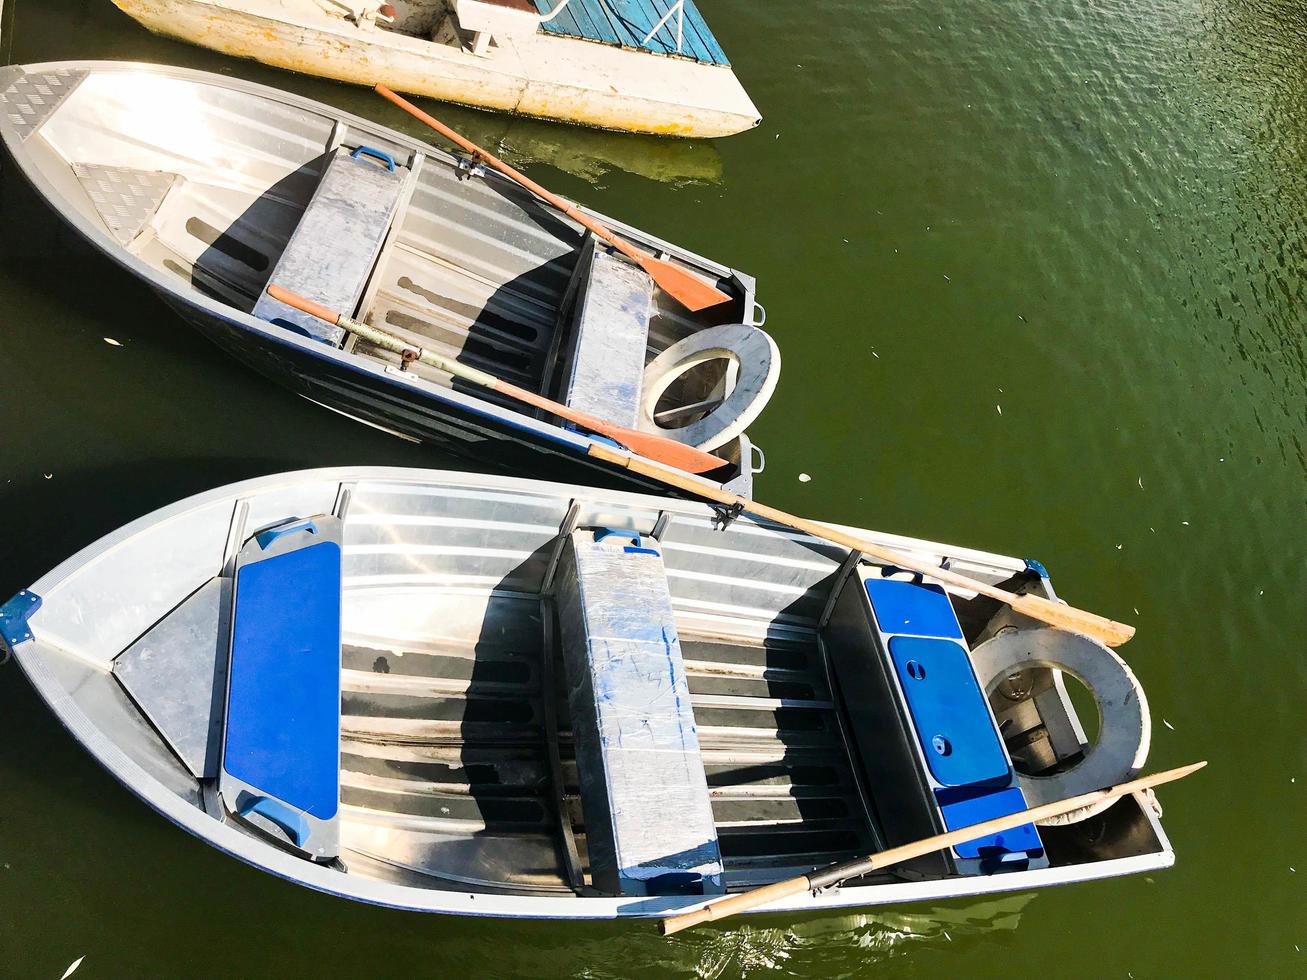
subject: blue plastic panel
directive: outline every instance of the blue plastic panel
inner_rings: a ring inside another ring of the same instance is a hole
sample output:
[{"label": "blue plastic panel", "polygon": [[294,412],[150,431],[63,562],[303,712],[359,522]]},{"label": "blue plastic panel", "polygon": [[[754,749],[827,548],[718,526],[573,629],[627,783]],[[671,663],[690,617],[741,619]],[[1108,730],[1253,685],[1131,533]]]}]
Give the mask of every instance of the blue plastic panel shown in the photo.
[{"label": "blue plastic panel", "polygon": [[867,579],[865,584],[880,630],[885,633],[924,637],[942,637],[962,639],[963,634],[948,597],[941,587],[889,579]]},{"label": "blue plastic panel", "polygon": [[339,784],[341,550],[334,542],[324,542],[242,566],[237,575],[223,768],[229,774],[293,808],[329,820],[338,810]]},{"label": "blue plastic panel", "polygon": [[889,651],[928,765],[936,781],[946,787],[1007,780],[1011,771],[965,647],[954,641],[941,639],[895,636],[889,642]]},{"label": "blue plastic panel", "polygon": [[[947,829],[952,830],[1026,810],[1026,802],[1020,788],[1012,787],[975,796],[962,796],[945,803],[950,794],[945,792],[939,793],[941,809]],[[954,849],[961,858],[976,858],[986,856],[980,852],[998,850],[1009,852],[1042,852],[1042,843],[1034,826],[1025,824],[1011,830],[988,836],[958,846]]]}]

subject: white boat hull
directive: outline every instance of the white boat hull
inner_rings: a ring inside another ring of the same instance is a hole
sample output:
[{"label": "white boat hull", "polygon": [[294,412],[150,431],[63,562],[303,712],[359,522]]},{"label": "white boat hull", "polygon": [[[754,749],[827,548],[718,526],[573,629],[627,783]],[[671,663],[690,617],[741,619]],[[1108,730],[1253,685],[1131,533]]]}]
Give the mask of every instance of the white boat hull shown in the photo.
[{"label": "white boat hull", "polygon": [[117,6],[153,32],[280,68],[365,85],[383,82],[397,90],[471,106],[613,130],[694,138],[721,137],[752,128],[761,120],[758,112],[729,66],[714,65],[547,34],[500,39],[484,54],[347,20],[307,0],[267,3],[254,0],[113,0]]}]

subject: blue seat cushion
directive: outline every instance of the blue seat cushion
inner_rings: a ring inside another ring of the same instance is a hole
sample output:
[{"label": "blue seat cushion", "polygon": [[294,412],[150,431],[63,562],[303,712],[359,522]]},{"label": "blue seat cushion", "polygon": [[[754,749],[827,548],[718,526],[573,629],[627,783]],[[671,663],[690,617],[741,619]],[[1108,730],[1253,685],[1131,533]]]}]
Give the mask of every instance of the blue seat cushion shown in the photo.
[{"label": "blue seat cushion", "polygon": [[[937,790],[937,796],[947,829],[954,830],[1025,810],[1026,802],[1018,786],[1000,790],[962,791]],[[1042,843],[1033,824],[1025,824],[1016,828],[959,845],[954,849],[961,858],[982,858],[994,853],[1024,852],[1033,856],[1042,851]]]},{"label": "blue seat cushion", "polygon": [[324,820],[332,819],[338,810],[339,786],[341,547],[327,541],[241,566],[237,574],[223,767],[228,774],[293,808]]},{"label": "blue seat cushion", "polygon": [[937,782],[947,787],[989,782],[1006,782],[1011,770],[965,647],[952,640],[895,635],[889,642],[889,652],[928,765]]},{"label": "blue seat cushion", "polygon": [[865,585],[879,628],[886,634],[963,639],[963,634],[952,606],[944,590],[939,586],[889,579],[867,579]]}]

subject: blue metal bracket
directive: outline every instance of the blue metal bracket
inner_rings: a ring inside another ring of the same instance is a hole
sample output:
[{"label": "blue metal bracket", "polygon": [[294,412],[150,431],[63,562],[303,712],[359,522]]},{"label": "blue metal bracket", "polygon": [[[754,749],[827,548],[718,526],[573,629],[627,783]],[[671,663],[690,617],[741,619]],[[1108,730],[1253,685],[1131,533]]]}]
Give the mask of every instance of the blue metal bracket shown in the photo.
[{"label": "blue metal bracket", "polygon": [[1023,560],[1025,561],[1026,569],[1035,573],[1042,579],[1046,580],[1050,578],[1049,573],[1042,563],[1034,559],[1028,558]]},{"label": "blue metal bracket", "polygon": [[361,156],[368,156],[378,160],[386,164],[390,172],[394,173],[396,169],[395,161],[391,155],[375,148],[361,145],[350,153],[350,157],[356,160]]},{"label": "blue metal bracket", "polygon": [[18,644],[34,638],[28,624],[28,620],[40,607],[42,603],[41,597],[35,593],[25,589],[17,593],[0,607],[0,635],[3,639],[6,647],[11,650]]},{"label": "blue metal bracket", "polygon": [[317,534],[318,530],[314,521],[306,519],[285,524],[270,528],[258,533],[255,537],[261,550],[265,550],[276,540],[285,535],[302,532]]}]

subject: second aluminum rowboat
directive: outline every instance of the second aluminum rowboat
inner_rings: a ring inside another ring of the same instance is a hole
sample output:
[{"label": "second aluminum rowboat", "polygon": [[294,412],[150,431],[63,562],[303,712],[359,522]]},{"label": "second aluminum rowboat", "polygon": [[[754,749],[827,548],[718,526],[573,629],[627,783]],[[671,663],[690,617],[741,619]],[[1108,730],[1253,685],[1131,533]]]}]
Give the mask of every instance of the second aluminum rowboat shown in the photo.
[{"label": "second aluminum rowboat", "polygon": [[619,469],[587,459],[584,434],[366,342],[269,298],[265,286],[275,283],[424,348],[609,421],[669,436],[721,456],[715,480],[747,493],[754,454],[746,432],[775,388],[781,358],[765,332],[752,278],[604,218],[625,239],[687,270],[730,296],[729,301],[694,314],[686,311],[637,268],[560,212],[543,204],[507,178],[384,127],[302,98],[225,76],[131,63],[67,62],[0,69],[0,136],[19,169],[55,211],[99,250],[142,280],[210,340],[242,361],[315,402],[410,438],[445,442],[480,460],[524,467],[563,459],[628,480]]}]

